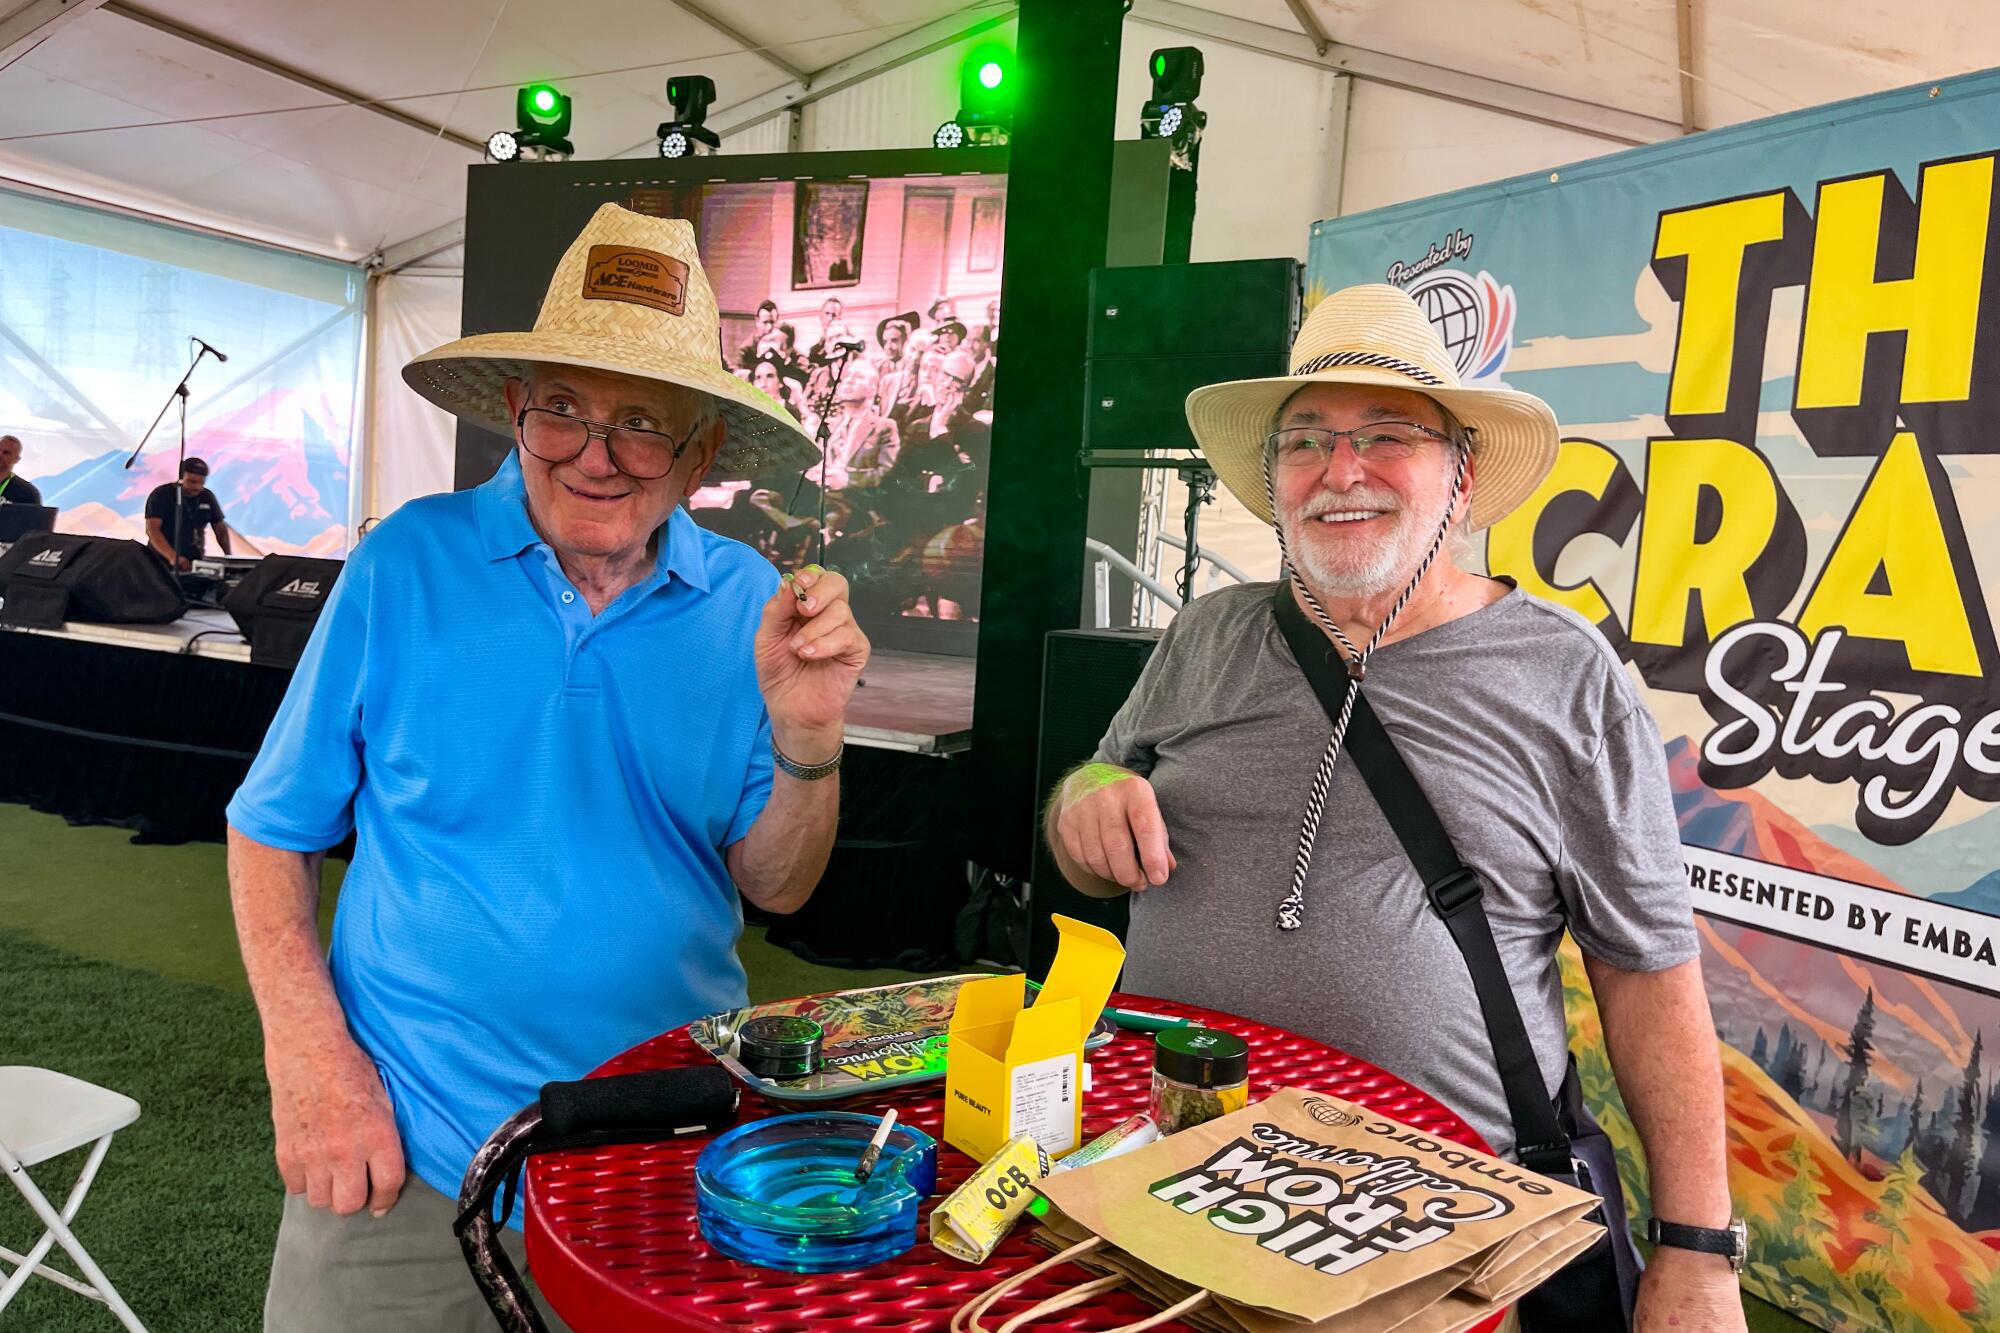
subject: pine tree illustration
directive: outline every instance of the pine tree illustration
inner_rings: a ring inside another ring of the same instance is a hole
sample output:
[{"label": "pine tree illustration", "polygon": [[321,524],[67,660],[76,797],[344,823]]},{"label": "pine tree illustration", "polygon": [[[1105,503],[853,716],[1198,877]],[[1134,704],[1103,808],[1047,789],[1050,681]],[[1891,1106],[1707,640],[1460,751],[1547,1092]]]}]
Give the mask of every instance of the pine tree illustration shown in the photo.
[{"label": "pine tree illustration", "polygon": [[1866,1096],[1875,1014],[1872,987],[1869,987],[1847,1043],[1847,1073],[1839,1098],[1835,1124],[1835,1141],[1843,1154],[1858,1164],[1861,1150],[1860,1138],[1870,1109]]},{"label": "pine tree illustration", "polygon": [[[1982,1231],[2000,1228],[2000,1081],[1987,1094],[1983,1124],[1985,1145],[1975,1183],[1976,1201],[1968,1221],[1969,1229]],[[1995,1289],[2000,1294],[2000,1273],[1996,1273]]]},{"label": "pine tree illustration", "polygon": [[1910,1124],[1909,1133],[1903,1149],[1914,1157],[1920,1164],[1923,1159],[1921,1139],[1921,1121],[1924,1104],[1924,1086],[1921,1076],[1917,1081],[1910,1109]]},{"label": "pine tree illustration", "polygon": [[1949,1215],[1963,1223],[1976,1196],[1969,1187],[1974,1166],[1974,1141],[1981,1105],[1981,1060],[1984,1031],[1976,1034],[1971,1056],[1954,1107],[1954,1132],[1951,1145],[1945,1157],[1940,1201]]}]

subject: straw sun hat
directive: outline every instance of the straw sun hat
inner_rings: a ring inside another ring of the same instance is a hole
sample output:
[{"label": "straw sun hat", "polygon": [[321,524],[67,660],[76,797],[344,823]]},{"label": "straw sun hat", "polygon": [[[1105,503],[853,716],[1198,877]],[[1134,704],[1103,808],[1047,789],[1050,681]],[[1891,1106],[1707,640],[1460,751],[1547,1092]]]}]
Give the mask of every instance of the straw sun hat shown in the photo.
[{"label": "straw sun hat", "polygon": [[1476,471],[1467,530],[1481,530],[1510,512],[1531,494],[1554,465],[1559,446],[1558,424],[1549,406],[1533,395],[1507,389],[1461,385],[1453,358],[1415,302],[1399,288],[1373,283],[1344,289],[1322,299],[1306,318],[1291,351],[1291,376],[1230,382],[1195,389],[1185,403],[1190,425],[1211,466],[1243,505],[1265,522],[1273,522],[1264,476],[1264,445],[1282,405],[1297,389],[1316,383],[1392,387],[1422,393],[1445,407],[1474,432]]},{"label": "straw sun hat", "polygon": [[404,381],[425,398],[452,413],[511,438],[516,430],[502,391],[507,378],[525,377],[533,364],[576,366],[689,387],[712,395],[729,430],[706,482],[745,479],[801,470],[818,457],[816,447],[782,405],[722,368],[718,308],[700,263],[692,227],[684,220],[648,217],[609,203],[600,207],[557,265],[532,331],[481,334],[454,341],[419,356],[403,369]]}]

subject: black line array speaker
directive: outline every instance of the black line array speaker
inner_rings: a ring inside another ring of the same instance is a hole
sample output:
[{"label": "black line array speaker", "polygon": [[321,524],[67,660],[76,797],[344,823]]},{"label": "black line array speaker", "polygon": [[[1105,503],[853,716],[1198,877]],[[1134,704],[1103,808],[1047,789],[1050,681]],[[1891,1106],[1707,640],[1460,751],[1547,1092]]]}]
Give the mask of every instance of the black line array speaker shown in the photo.
[{"label": "black line array speaker", "polygon": [[223,599],[223,603],[250,644],[253,663],[284,668],[296,667],[318,617],[343,567],[341,560],[285,555],[263,557]]},{"label": "black line array speaker", "polygon": [[[1162,630],[1147,628],[1057,630],[1046,637],[1037,769],[1037,798],[1044,802],[1064,773],[1091,757],[1109,724],[1130,693],[1159,641]],[[1126,898],[1098,899],[1079,893],[1062,877],[1042,835],[1038,809],[1032,873],[1029,975],[1045,977],[1059,941],[1049,919],[1055,912],[1102,926],[1123,938],[1129,914]]]},{"label": "black line array speaker", "polygon": [[67,620],[109,623],[167,623],[179,618],[184,608],[183,593],[161,560],[140,542],[79,534],[42,532],[25,535],[0,556],[0,623],[39,628],[55,628]]},{"label": "black line array speaker", "polygon": [[1102,268],[1091,274],[1091,315],[1087,351],[1084,445],[1089,449],[1194,448],[1183,407],[1187,394],[1197,387],[1231,380],[1284,375],[1300,316],[1303,271],[1296,259],[1278,259]]}]

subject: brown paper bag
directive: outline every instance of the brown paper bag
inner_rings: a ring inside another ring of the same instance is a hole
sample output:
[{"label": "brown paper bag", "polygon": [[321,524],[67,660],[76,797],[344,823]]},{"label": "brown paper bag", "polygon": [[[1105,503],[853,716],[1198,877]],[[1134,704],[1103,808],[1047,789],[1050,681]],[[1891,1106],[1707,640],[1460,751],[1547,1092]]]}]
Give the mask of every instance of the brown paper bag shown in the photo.
[{"label": "brown paper bag", "polygon": [[[1260,1311],[1295,1328],[1354,1314],[1347,1328],[1395,1328],[1476,1278],[1505,1277],[1510,1288],[1548,1253],[1600,1228],[1578,1220],[1598,1204],[1596,1198],[1485,1154],[1434,1139],[1331,1095],[1287,1089],[1262,1102],[1111,1161],[1049,1178],[1039,1188],[1073,1223],[1193,1292],[1208,1292],[1234,1317]],[[1477,1305],[1492,1306],[1492,1288],[1484,1283],[1464,1294]]]},{"label": "brown paper bag", "polygon": [[[1303,1324],[1215,1298],[1180,1315],[1181,1321],[1206,1333],[1455,1333],[1473,1326],[1512,1303],[1513,1297],[1495,1301],[1480,1300],[1463,1291],[1443,1290],[1430,1300],[1419,1288],[1438,1279],[1422,1280],[1348,1313],[1316,1324]],[[1102,1247],[1076,1256],[1073,1263],[1095,1274],[1123,1276],[1127,1287],[1164,1309],[1191,1297],[1195,1289],[1141,1265],[1117,1250]],[[1059,1252],[1091,1237],[1081,1228],[1052,1210],[1034,1239]],[[989,1333],[983,1324],[973,1323],[975,1333]],[[1547,1269],[1551,1272],[1568,1258],[1567,1254]],[[1407,1311],[1399,1320],[1396,1309]],[[1584,1245],[1595,1239],[1586,1235]]]}]

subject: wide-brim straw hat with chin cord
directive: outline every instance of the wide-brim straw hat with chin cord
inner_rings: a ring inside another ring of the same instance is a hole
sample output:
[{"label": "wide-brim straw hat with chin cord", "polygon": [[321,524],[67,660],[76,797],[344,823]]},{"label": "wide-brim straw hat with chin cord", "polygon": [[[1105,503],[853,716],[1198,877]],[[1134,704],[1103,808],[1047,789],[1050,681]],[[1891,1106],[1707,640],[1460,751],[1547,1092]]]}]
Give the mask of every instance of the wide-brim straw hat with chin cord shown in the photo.
[{"label": "wide-brim straw hat with chin cord", "polygon": [[1408,294],[1392,286],[1374,284],[1349,287],[1325,297],[1309,313],[1292,348],[1290,376],[1221,383],[1196,389],[1185,402],[1192,432],[1211,466],[1244,507],[1269,524],[1273,519],[1265,475],[1265,444],[1283,404],[1299,389],[1314,384],[1390,387],[1420,392],[1442,405],[1473,431],[1474,481],[1466,530],[1481,530],[1513,510],[1533,493],[1557,460],[1560,436],[1555,415],[1541,398],[1511,389],[1462,385],[1454,361],[1431,324]]},{"label": "wide-brim straw hat with chin cord", "polygon": [[723,368],[717,303],[702,269],[692,227],[686,220],[649,217],[609,203],[600,207],[557,265],[532,331],[488,333],[458,339],[419,356],[403,369],[404,380],[418,393],[447,411],[512,438],[516,429],[502,390],[508,378],[525,378],[535,365],[580,367],[683,386],[712,395],[728,433],[705,482],[763,478],[801,471],[817,459],[817,448],[784,406]]}]

